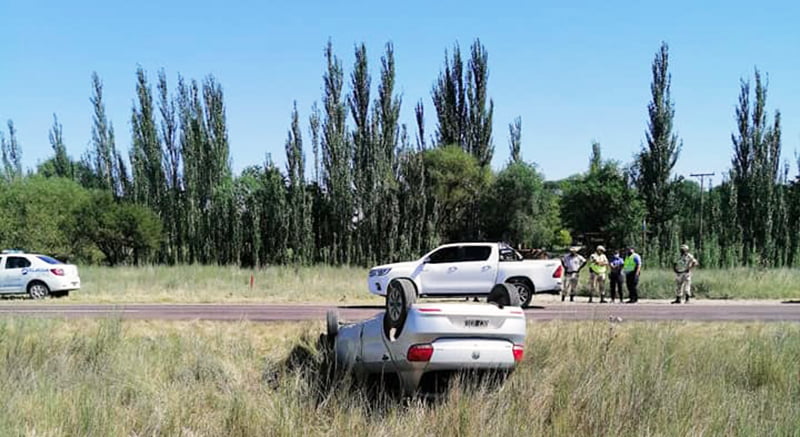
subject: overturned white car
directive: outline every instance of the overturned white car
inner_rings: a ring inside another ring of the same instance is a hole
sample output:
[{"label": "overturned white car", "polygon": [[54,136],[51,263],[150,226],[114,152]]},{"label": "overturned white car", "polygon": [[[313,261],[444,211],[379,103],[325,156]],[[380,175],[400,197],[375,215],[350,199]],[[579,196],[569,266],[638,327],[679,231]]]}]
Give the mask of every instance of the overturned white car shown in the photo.
[{"label": "overturned white car", "polygon": [[499,284],[493,288],[485,303],[437,303],[415,304],[416,294],[412,283],[406,279],[394,279],[388,286],[386,311],[362,322],[349,324],[340,324],[335,313],[329,311],[327,321],[327,339],[340,369],[351,371],[359,378],[381,376],[386,381],[398,383],[403,394],[411,395],[420,387],[428,389],[447,383],[451,376],[462,371],[491,371],[503,376],[511,372],[522,359],[526,333],[526,321],[524,311],[520,308],[519,295],[511,284]]}]

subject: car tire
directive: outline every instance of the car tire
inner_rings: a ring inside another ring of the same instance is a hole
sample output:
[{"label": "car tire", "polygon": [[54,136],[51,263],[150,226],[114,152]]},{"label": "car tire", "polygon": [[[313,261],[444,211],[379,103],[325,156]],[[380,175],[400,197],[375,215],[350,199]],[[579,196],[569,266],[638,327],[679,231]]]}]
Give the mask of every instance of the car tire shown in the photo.
[{"label": "car tire", "polygon": [[384,329],[387,338],[393,341],[400,335],[403,329],[409,310],[416,300],[416,290],[412,281],[402,278],[398,278],[390,281],[387,290],[385,304],[385,311],[383,319]]},{"label": "car tire", "polygon": [[514,284],[505,283],[503,284],[496,284],[490,292],[487,298],[487,302],[497,305],[501,309],[507,306],[513,306],[517,307],[521,305],[519,292]]},{"label": "car tire", "polygon": [[515,279],[508,282],[516,287],[519,294],[521,307],[524,308],[528,308],[533,298],[534,291],[532,285],[526,281],[522,279]]},{"label": "car tire", "polygon": [[49,287],[44,283],[40,281],[33,281],[27,285],[27,291],[29,295],[32,299],[42,299],[48,296],[50,293]]}]

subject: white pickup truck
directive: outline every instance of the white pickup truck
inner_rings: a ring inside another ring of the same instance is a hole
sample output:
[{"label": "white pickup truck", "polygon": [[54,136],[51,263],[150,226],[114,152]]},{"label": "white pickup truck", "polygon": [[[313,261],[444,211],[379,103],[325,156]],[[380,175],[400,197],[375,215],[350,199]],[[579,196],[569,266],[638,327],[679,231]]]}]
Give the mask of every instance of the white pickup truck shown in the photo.
[{"label": "white pickup truck", "polygon": [[521,305],[527,308],[536,292],[557,291],[561,290],[563,269],[559,260],[525,260],[517,251],[503,243],[455,243],[441,246],[415,261],[388,264],[374,267],[369,271],[368,286],[371,293],[385,296],[390,280],[398,278],[407,278],[413,282],[418,296],[463,297],[488,295],[495,284],[509,283],[514,284],[519,292]]}]

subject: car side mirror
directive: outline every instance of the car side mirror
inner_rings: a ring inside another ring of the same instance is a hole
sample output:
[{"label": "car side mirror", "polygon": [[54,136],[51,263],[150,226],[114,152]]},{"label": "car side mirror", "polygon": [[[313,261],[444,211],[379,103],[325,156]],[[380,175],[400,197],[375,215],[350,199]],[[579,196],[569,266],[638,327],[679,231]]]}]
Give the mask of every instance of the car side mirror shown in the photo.
[{"label": "car side mirror", "polygon": [[430,262],[430,257],[425,257],[422,261],[423,264],[426,264]]}]

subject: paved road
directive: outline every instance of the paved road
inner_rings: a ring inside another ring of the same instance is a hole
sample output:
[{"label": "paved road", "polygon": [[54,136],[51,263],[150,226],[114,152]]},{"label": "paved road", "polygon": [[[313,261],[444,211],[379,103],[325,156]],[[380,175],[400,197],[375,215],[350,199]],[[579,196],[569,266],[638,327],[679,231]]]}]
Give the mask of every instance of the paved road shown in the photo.
[{"label": "paved road", "polygon": [[[150,319],[172,320],[275,321],[322,320],[329,309],[337,309],[342,320],[359,320],[369,317],[383,310],[378,306],[352,306],[271,304],[123,304],[119,305],[103,304],[54,304],[33,302],[0,305],[0,316],[24,316],[65,318],[116,317],[141,320]],[[800,305],[788,303],[733,303],[715,304],[711,302],[697,302],[686,305],[669,305],[661,303],[642,303],[633,305],[567,304],[555,303],[526,310],[527,320],[603,320],[612,317],[620,317],[624,320],[682,320],[705,321],[800,321]]]}]

